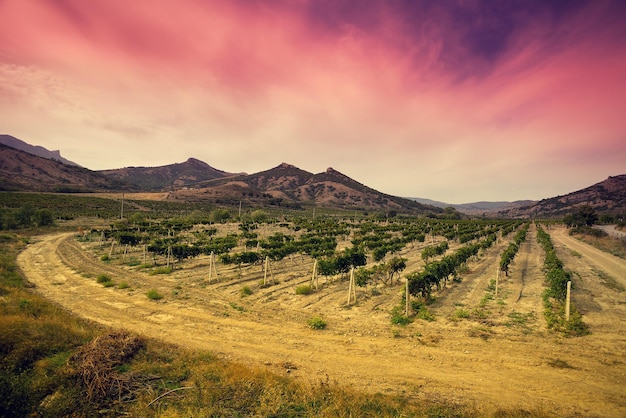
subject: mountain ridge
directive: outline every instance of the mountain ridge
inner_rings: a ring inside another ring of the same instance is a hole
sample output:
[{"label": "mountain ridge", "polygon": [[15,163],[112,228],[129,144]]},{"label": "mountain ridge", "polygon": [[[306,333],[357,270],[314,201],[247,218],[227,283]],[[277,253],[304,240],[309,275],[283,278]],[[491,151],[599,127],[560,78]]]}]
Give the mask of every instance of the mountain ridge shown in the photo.
[{"label": "mountain ridge", "polygon": [[[537,201],[495,202],[476,202],[457,205],[420,198],[406,198],[389,195],[373,189],[330,167],[322,173],[312,173],[285,162],[275,167],[252,174],[240,173],[230,173],[217,169],[202,161],[192,157],[183,162],[153,167],[132,166],[123,168],[94,171],[81,167],[74,163],[68,164],[53,158],[46,158],[0,143],[0,190],[38,191],[53,192],[63,191],[80,192],[107,191],[149,192],[167,192],[167,199],[186,202],[210,200],[218,204],[237,204],[242,201],[252,204],[270,205],[297,208],[308,205],[355,210],[395,211],[400,213],[439,214],[446,212],[448,207],[471,216],[484,216],[522,218],[557,217],[573,211],[582,204],[589,204],[600,212],[626,212],[626,175],[610,176],[604,181],[566,195]],[[45,155],[60,156],[58,151],[51,152],[41,147],[36,147],[14,138],[21,147],[34,152],[41,148],[49,152]]]}]

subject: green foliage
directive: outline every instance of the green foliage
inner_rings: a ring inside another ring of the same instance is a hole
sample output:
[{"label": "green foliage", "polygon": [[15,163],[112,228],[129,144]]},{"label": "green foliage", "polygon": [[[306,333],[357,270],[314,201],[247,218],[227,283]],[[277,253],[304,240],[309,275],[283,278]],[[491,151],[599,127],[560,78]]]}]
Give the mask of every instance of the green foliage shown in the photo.
[{"label": "green foliage", "polygon": [[262,223],[267,222],[267,221],[269,217],[267,213],[263,210],[255,210],[250,215],[253,222],[258,223]]},{"label": "green foliage", "polygon": [[153,300],[161,300],[163,297],[164,296],[155,289],[151,289],[146,292],[146,296],[150,299]]},{"label": "green foliage", "polygon": [[322,330],[326,328],[327,324],[321,317],[317,316],[310,318],[307,321],[308,327],[314,330]]},{"label": "green foliage", "polygon": [[582,205],[572,214],[566,215],[562,221],[569,227],[593,226],[598,220],[598,216],[592,206],[586,205]]},{"label": "green foliage", "polygon": [[296,287],[295,292],[298,295],[308,295],[312,293],[314,291],[313,290],[310,285],[300,285]]},{"label": "green foliage", "polygon": [[455,317],[458,318],[466,319],[470,317],[470,312],[464,309],[460,308],[456,310],[454,314]]},{"label": "green foliage", "polygon": [[125,289],[130,288],[130,285],[126,282],[123,281],[119,283],[117,287],[119,288],[117,289]]},{"label": "green foliage", "polygon": [[152,275],[169,274],[171,274],[173,271],[172,267],[162,266],[160,267],[155,268],[148,274]]},{"label": "green foliage", "polygon": [[111,277],[105,274],[101,274],[99,275],[98,275],[96,280],[98,284],[99,283],[109,283],[112,281]]},{"label": "green foliage", "polygon": [[226,220],[230,218],[230,213],[227,209],[219,208],[215,209],[210,212],[209,217],[210,222],[215,223],[222,223],[226,221]]},{"label": "green foliage", "polygon": [[248,286],[243,286],[240,292],[241,296],[244,297],[251,295],[253,293],[250,287]]}]

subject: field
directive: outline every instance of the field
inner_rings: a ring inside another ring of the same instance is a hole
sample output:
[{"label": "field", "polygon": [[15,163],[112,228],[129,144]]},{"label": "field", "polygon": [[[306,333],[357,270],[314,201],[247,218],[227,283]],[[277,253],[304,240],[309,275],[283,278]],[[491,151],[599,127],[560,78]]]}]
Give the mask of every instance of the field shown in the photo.
[{"label": "field", "polygon": [[[380,281],[356,288],[356,302],[348,303],[349,273],[317,276],[318,289],[312,281],[314,258],[297,252],[265,262],[228,264],[206,254],[180,258],[172,272],[165,254],[146,253],[142,245],[113,245],[113,235],[84,231],[36,237],[17,259],[22,271],[38,292],[80,316],[111,327],[124,329],[193,349],[208,349],[222,357],[310,382],[333,381],[369,393],[395,393],[411,398],[475,406],[486,413],[513,408],[563,416],[626,416],[626,325],[626,262],[568,236],[565,229],[554,226],[547,230],[566,269],[573,272],[573,303],[592,333],[571,338],[548,328],[544,315],[544,252],[537,240],[537,227],[532,223],[509,268],[508,276],[501,275],[496,289],[494,281],[501,256],[515,233],[506,234],[471,258],[438,290],[433,287],[433,300],[425,305],[415,305],[408,325],[392,324],[392,318],[401,316],[405,275],[424,270],[423,249],[448,242],[447,256],[467,244],[434,232],[397,248],[381,261],[398,256],[406,259],[406,267],[392,283]],[[300,239],[304,232],[286,224],[260,224],[253,238],[265,242],[278,233]],[[242,233],[237,223],[211,225],[215,238]],[[337,249],[349,248],[356,235],[351,230],[337,235]],[[258,252],[240,239],[230,253]],[[325,329],[311,329],[311,318],[326,324]],[[180,234],[190,241],[197,229]],[[377,264],[368,253],[368,268]],[[386,236],[390,240],[401,235],[396,231]]]}]

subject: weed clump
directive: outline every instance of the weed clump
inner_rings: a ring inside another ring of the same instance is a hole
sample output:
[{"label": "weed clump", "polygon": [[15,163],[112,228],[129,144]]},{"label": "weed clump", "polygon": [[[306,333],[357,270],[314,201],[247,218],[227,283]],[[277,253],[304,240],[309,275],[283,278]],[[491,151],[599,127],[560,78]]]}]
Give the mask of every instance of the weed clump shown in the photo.
[{"label": "weed clump", "polygon": [[150,289],[146,294],[147,297],[152,300],[159,300],[163,298],[163,295],[160,293],[155,289]]},{"label": "weed clump", "polygon": [[296,287],[295,292],[298,295],[308,295],[312,293],[312,287],[309,285],[301,285]]},{"label": "weed clump", "polygon": [[309,319],[308,319],[307,323],[309,327],[310,328],[316,330],[321,330],[326,328],[327,324],[321,317],[317,316],[316,316]]}]

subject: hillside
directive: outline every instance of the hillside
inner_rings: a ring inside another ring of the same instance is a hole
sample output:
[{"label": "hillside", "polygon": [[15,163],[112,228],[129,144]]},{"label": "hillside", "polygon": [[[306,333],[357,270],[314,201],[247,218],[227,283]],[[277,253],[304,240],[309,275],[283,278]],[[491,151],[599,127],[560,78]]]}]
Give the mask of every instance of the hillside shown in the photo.
[{"label": "hillside", "polygon": [[516,217],[520,218],[541,217],[560,217],[568,213],[575,211],[578,206],[583,205],[588,205],[592,207],[599,213],[626,213],[626,175],[617,175],[619,176],[609,177],[603,181],[586,188],[561,196],[546,199],[527,205],[497,212],[497,215],[503,217]]},{"label": "hillside", "polygon": [[233,175],[214,168],[204,162],[190,157],[186,162],[154,167],[129,167],[118,169],[101,170],[100,173],[108,177],[118,179],[133,185],[143,191],[160,191],[166,189],[174,189],[195,186],[197,183]]},{"label": "hillside", "polygon": [[47,192],[78,192],[124,190],[134,190],[132,187],[122,181],[108,177],[102,174],[74,165],[70,165],[51,159],[44,158],[0,143],[0,190],[36,191]]},{"label": "hillside", "polygon": [[9,146],[18,150],[47,159],[54,160],[68,165],[79,166],[79,165],[62,157],[59,150],[52,151],[40,146],[34,146],[10,135],[0,135],[0,144]]}]

